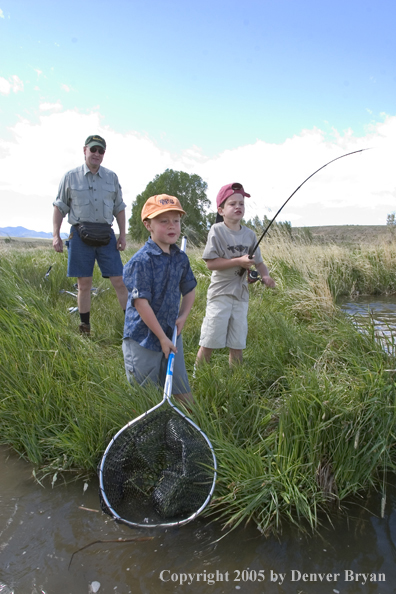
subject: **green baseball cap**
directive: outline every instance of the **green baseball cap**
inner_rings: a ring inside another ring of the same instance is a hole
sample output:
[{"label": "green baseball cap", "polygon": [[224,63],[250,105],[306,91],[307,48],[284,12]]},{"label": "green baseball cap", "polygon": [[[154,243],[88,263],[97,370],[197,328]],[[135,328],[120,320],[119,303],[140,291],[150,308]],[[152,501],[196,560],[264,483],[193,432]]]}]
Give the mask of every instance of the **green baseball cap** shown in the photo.
[{"label": "green baseball cap", "polygon": [[104,139],[98,135],[91,135],[90,137],[89,135],[85,142],[85,146],[89,147],[98,146],[102,147],[105,151],[106,149],[106,143]]}]

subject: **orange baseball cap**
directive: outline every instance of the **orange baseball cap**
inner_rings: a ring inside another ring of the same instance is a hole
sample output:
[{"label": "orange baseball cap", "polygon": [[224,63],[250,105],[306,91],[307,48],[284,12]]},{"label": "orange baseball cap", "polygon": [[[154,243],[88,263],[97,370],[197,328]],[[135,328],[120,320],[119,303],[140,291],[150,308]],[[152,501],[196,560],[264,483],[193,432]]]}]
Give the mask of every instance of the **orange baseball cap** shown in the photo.
[{"label": "orange baseball cap", "polygon": [[165,212],[172,211],[176,211],[181,213],[179,214],[186,214],[182,208],[180,202],[176,197],[165,194],[159,194],[151,197],[147,200],[142,209],[141,216],[142,221],[147,219],[151,219]]}]

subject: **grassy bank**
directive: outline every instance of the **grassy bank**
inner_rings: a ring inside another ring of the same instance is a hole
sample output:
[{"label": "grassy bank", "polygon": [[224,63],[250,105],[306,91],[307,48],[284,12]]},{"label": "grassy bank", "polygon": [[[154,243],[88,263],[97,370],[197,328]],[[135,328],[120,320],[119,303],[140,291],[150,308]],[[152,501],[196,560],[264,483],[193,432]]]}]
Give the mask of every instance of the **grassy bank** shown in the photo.
[{"label": "grassy bank", "polygon": [[[192,417],[211,439],[216,451],[220,471],[213,501],[205,513],[215,515],[227,528],[251,520],[264,532],[278,530],[283,520],[316,527],[320,512],[376,484],[382,488],[385,472],[395,471],[395,386],[389,370],[395,364],[368,333],[362,336],[337,308],[334,300],[342,295],[396,292],[396,244],[346,247],[287,243],[274,235],[263,243],[263,254],[279,287],[274,292],[255,284],[250,287],[249,333],[244,365],[229,372],[226,351],[215,352],[211,366],[200,368],[191,384],[197,401]],[[75,298],[60,290],[73,291],[73,280],[66,278],[66,255],[56,255],[50,248],[16,249],[8,246],[0,251],[0,326],[3,338],[0,344],[0,443],[7,443],[34,464],[38,477],[93,473],[109,438],[124,424],[157,402],[160,394],[131,388],[125,378],[121,348],[123,318],[113,290],[104,290],[92,299],[93,339],[87,340],[77,334],[78,314],[70,314],[68,308],[75,305]],[[186,362],[191,379],[210,276],[197,251],[190,251],[190,258],[198,281],[197,300],[184,331]],[[110,285],[95,272],[94,286],[105,289]],[[49,266],[54,265],[47,280],[43,278]],[[127,262],[133,250],[122,255]]]}]

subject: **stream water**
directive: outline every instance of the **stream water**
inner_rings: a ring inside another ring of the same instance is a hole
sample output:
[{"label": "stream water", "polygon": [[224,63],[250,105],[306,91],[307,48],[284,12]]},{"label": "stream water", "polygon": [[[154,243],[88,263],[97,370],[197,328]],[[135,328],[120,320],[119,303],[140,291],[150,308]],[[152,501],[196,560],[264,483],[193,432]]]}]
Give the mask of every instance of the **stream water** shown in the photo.
[{"label": "stream water", "polygon": [[345,300],[339,304],[346,313],[351,316],[355,324],[364,331],[368,325],[373,329],[377,338],[388,352],[396,355],[396,300],[395,296],[381,296],[381,298],[365,297],[361,297],[356,300]]},{"label": "stream water", "polygon": [[[333,509],[331,525],[325,517],[317,535],[305,536],[290,527],[284,527],[278,538],[262,536],[253,526],[239,529],[224,537],[218,525],[201,518],[180,528],[156,530],[137,530],[118,524],[100,511],[97,480],[70,483],[41,486],[32,478],[32,467],[7,448],[0,446],[0,594],[88,594],[93,591],[102,594],[210,593],[217,594],[241,593],[256,594],[394,594],[396,587],[396,483],[388,486],[385,513],[381,519],[381,494],[375,493],[350,503],[342,510]],[[362,317],[375,308],[359,301],[342,306],[362,322]],[[379,315],[386,307],[396,326],[396,300],[375,309]]]}]

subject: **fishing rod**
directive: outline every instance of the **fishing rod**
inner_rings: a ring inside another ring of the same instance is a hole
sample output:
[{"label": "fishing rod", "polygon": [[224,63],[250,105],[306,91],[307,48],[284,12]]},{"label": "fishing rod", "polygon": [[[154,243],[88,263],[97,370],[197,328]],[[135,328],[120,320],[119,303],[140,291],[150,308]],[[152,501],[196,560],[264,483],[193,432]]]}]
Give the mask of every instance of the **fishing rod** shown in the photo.
[{"label": "fishing rod", "polygon": [[[321,170],[327,166],[335,161],[350,155],[362,152],[366,150],[370,150],[370,148],[365,148],[367,149],[362,149],[345,154],[333,159],[318,169],[308,177],[299,185],[278,210],[273,218],[269,223],[265,229],[261,236],[253,248],[254,249],[249,250],[249,258],[252,259],[255,252],[264,237],[279,214],[289,201],[302,186],[312,177]],[[241,268],[237,275],[242,277],[247,269]]]}]

